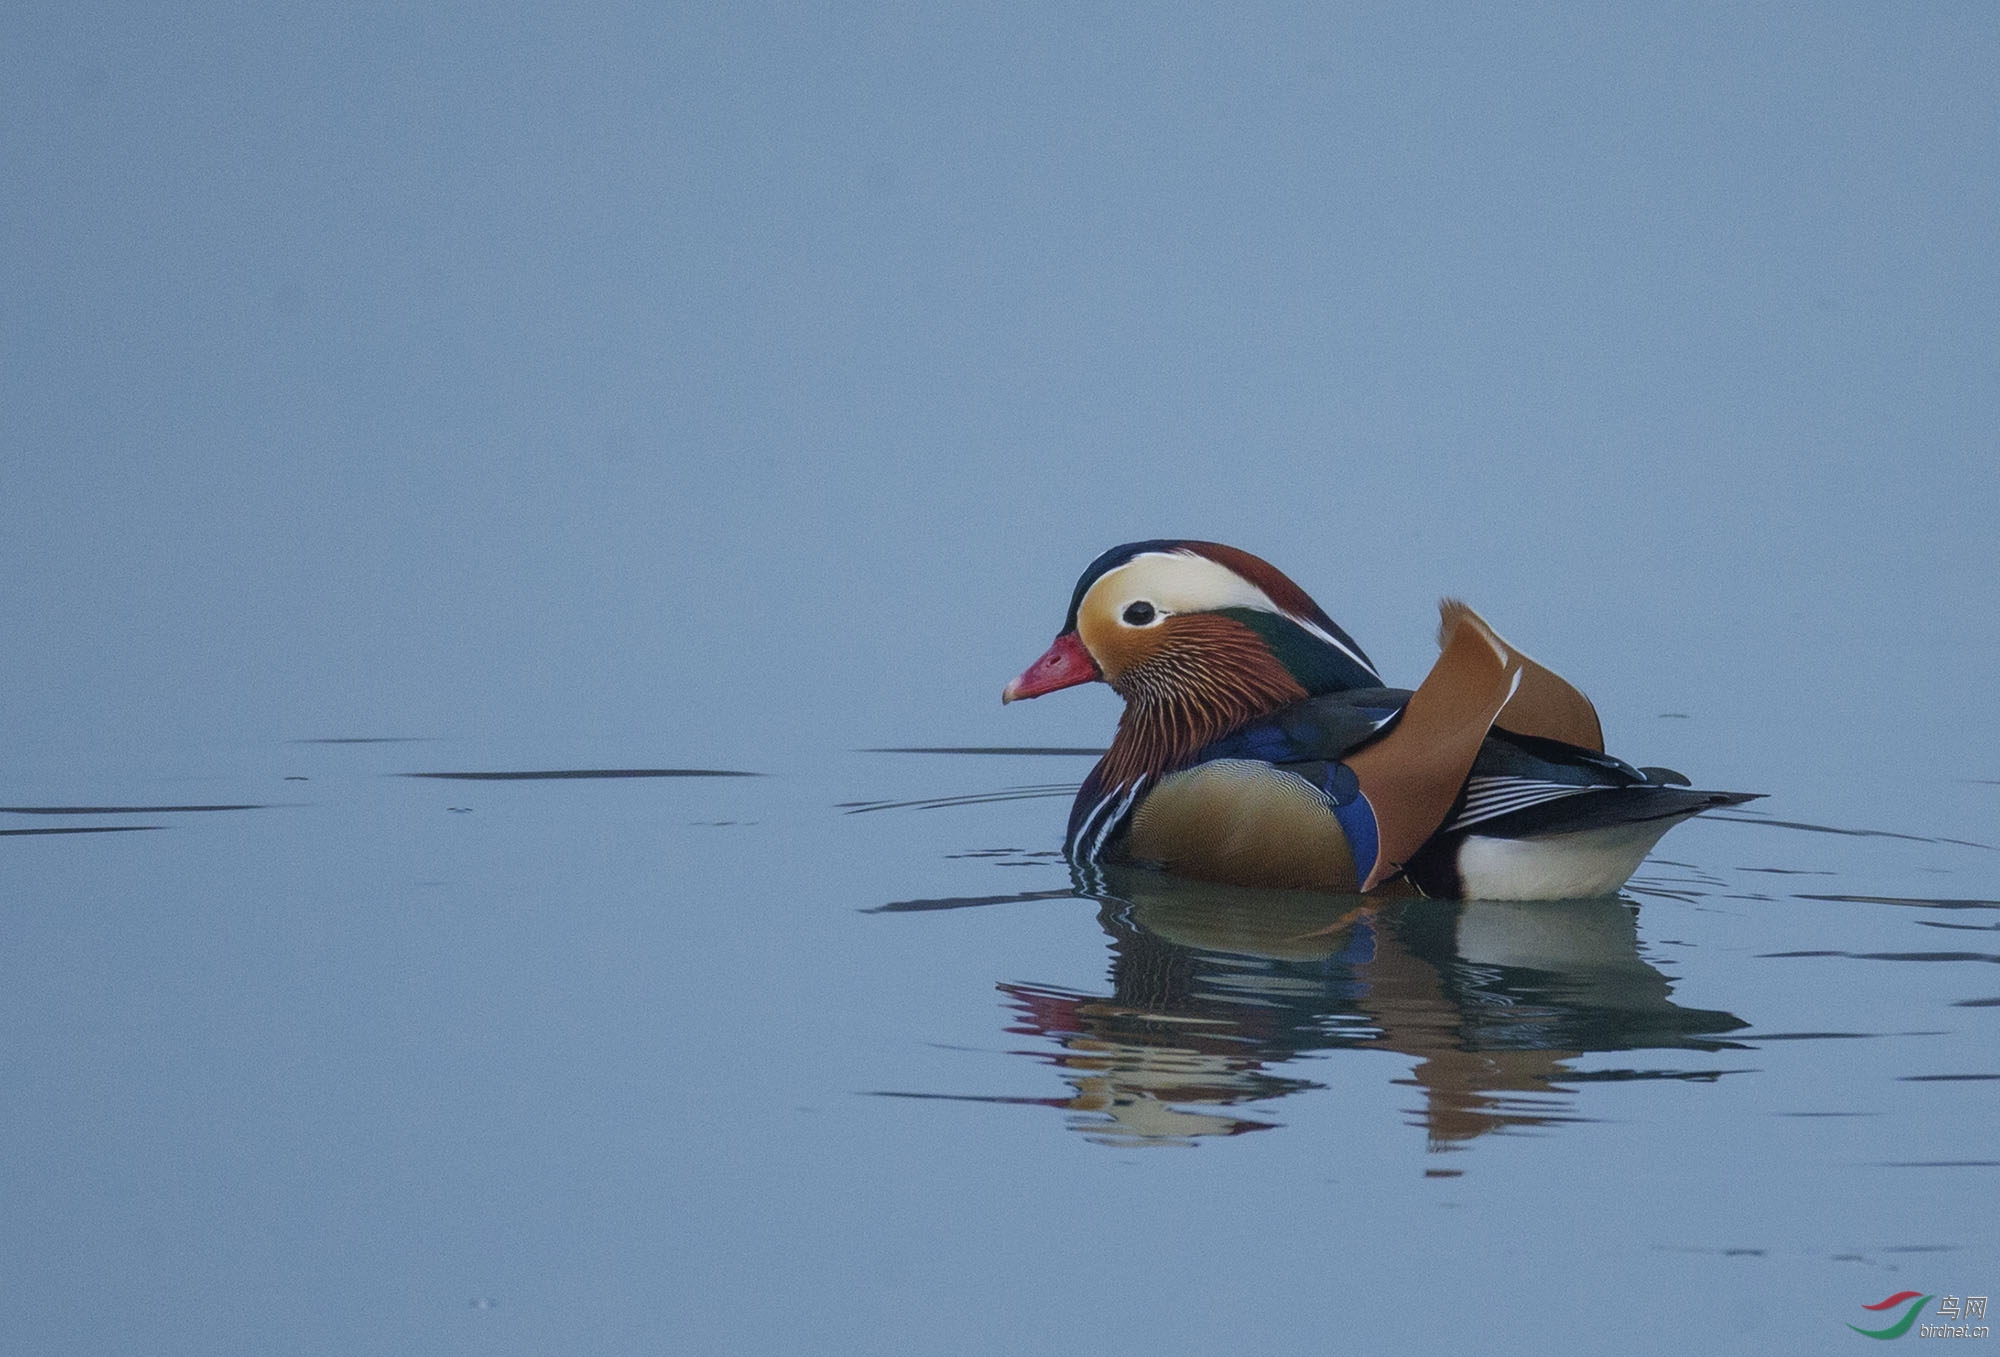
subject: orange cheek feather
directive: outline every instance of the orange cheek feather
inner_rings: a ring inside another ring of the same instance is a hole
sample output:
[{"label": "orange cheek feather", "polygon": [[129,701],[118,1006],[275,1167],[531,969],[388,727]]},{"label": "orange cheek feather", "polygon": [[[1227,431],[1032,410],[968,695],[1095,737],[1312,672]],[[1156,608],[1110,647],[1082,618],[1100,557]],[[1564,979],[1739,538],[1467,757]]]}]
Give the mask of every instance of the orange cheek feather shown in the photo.
[{"label": "orange cheek feather", "polygon": [[1095,600],[1086,602],[1078,617],[1077,632],[1091,655],[1095,656],[1102,678],[1115,686],[1122,675],[1145,662],[1163,647],[1168,623],[1153,628],[1135,629],[1120,624],[1112,614],[1109,604]]}]

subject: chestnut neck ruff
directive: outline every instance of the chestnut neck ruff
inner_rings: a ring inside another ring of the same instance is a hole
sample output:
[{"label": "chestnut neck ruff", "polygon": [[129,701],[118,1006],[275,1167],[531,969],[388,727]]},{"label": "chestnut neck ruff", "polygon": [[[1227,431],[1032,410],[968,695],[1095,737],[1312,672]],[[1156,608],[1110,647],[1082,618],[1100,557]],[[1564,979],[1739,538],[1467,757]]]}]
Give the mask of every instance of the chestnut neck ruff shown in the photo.
[{"label": "chestnut neck ruff", "polygon": [[1309,695],[1252,629],[1233,619],[1212,614],[1196,614],[1169,620],[1169,638],[1158,653],[1121,675],[1113,685],[1128,702],[1114,740],[1097,768],[1102,788],[1127,785],[1142,775],[1160,776],[1185,766],[1205,746],[1252,720]]}]

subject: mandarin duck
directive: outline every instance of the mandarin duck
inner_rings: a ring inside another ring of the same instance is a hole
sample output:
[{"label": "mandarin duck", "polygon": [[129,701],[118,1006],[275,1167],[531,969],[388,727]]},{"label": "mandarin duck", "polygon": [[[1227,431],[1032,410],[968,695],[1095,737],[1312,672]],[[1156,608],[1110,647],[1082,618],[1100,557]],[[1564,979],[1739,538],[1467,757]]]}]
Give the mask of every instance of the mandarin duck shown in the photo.
[{"label": "mandarin duck", "polygon": [[1753,794],[1696,790],[1670,769],[1636,768],[1606,753],[1596,709],[1580,691],[1506,642],[1470,607],[1449,598],[1442,603],[1438,659],[1415,691],[1387,687],[1362,648],[1286,575],[1247,551],[1199,540],[1152,540],[1118,546],[1096,558],[1077,582],[1062,630],[1048,650],[1005,688],[1003,703],[1103,680],[1127,702],[1113,742],[1074,798],[1064,849],[1074,864],[1135,863],[1218,883],[1369,893],[1405,884],[1430,897],[1507,900],[1586,898],[1616,893],[1670,827],[1703,811],[1755,799]]}]

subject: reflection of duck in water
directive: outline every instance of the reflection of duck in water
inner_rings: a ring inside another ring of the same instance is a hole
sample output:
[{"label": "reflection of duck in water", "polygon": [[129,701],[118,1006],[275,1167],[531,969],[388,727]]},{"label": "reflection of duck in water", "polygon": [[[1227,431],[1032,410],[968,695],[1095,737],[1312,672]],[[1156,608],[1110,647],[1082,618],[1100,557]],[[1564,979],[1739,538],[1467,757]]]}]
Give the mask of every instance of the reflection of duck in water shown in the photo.
[{"label": "reflection of duck in water", "polygon": [[1038,1054],[1061,1069],[1076,1095],[1054,1103],[1076,1113],[1075,1127],[1109,1144],[1188,1143],[1196,1137],[1267,1128],[1268,1120],[1218,1111],[1319,1086],[1273,1070],[1301,1054],[1338,1048],[1389,1050],[1418,1059],[1406,1082],[1424,1091],[1423,1107],[1412,1110],[1434,1149],[1452,1149],[1487,1132],[1577,1119],[1563,1084],[1592,1080],[1714,1076],[1638,1070],[1577,1073],[1565,1062],[1586,1052],[1663,1048],[1726,1049],[1716,1035],[1745,1026],[1732,1014],[1683,1008],[1671,1002],[1669,981],[1638,956],[1634,907],[1619,899],[1518,903],[1382,900],[1207,885],[1142,871],[1113,869],[1099,920],[1111,936],[1111,995],[1092,996],[1027,985],[1001,985],[1020,1018],[1013,1031],[1050,1039],[1058,1049]]},{"label": "reflection of duck in water", "polygon": [[1461,602],[1444,603],[1439,658],[1417,691],[1386,688],[1365,653],[1296,584],[1260,558],[1218,543],[1161,540],[1128,544],[1100,555],[1078,580],[1062,631],[1046,653],[1005,688],[1004,702],[1103,679],[1127,700],[1116,738],[1074,800],[1065,847],[1077,862],[1128,861],[1161,866],[1182,876],[1246,885],[1366,892],[1402,879],[1430,896],[1493,899],[1583,898],[1615,893],[1668,828],[1704,810],[1752,799],[1744,794],[1688,790],[1686,779],[1663,769],[1637,769],[1606,754],[1596,711],[1582,693],[1508,644]]}]

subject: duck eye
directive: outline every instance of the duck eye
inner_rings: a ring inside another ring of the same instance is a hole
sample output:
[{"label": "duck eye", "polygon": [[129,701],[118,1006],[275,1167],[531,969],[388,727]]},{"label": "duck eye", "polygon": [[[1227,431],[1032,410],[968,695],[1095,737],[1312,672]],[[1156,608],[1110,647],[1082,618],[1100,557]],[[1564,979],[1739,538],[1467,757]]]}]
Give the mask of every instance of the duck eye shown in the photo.
[{"label": "duck eye", "polygon": [[1129,605],[1123,612],[1123,621],[1130,626],[1145,626],[1154,620],[1157,611],[1150,602],[1138,601]]}]

